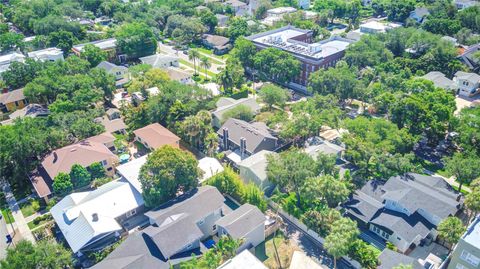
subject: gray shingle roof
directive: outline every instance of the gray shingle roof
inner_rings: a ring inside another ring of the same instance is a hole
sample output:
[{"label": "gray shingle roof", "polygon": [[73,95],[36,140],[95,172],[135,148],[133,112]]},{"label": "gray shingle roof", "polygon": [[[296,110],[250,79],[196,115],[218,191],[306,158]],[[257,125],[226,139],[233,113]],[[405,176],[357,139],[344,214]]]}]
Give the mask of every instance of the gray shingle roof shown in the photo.
[{"label": "gray shingle roof", "polygon": [[371,221],[371,223],[384,227],[394,232],[408,242],[412,242],[419,234],[423,239],[428,235],[430,230],[435,227],[419,214],[417,212],[410,216],[404,214],[389,210],[383,210],[378,212]]},{"label": "gray shingle roof", "polygon": [[452,80],[447,78],[443,73],[436,71],[432,71],[423,76],[423,78],[428,80],[432,82],[437,87],[445,89],[456,89],[457,87],[456,83]]},{"label": "gray shingle roof", "polygon": [[151,65],[153,67],[162,67],[162,65],[171,63],[172,62],[178,61],[178,57],[172,56],[165,54],[155,54],[153,55],[147,56],[139,58],[139,59],[142,63]]},{"label": "gray shingle roof", "polygon": [[154,220],[159,226],[167,219],[173,216],[186,213],[191,217],[191,220],[196,222],[212,213],[215,210],[221,208],[225,199],[215,187],[209,186],[202,186],[188,193],[162,205],[158,208],[145,213],[148,217]]},{"label": "gray shingle roof", "polygon": [[413,258],[397,252],[393,251],[389,249],[384,249],[378,258],[380,265],[376,268],[379,269],[391,269],[401,264],[406,265],[412,265],[414,269],[420,269],[424,268]]},{"label": "gray shingle roof", "polygon": [[231,236],[235,239],[240,239],[246,236],[250,232],[265,222],[265,216],[257,207],[250,204],[244,204],[229,214],[220,219],[215,224],[220,227],[224,227],[227,232]]},{"label": "gray shingle roof", "polygon": [[480,75],[476,74],[477,73],[472,73],[460,71],[457,71],[454,76],[460,79],[466,80],[475,84],[476,83],[480,82]]},{"label": "gray shingle roof", "polygon": [[266,126],[262,125],[258,123],[249,123],[238,119],[230,118],[224,123],[217,133],[221,136],[223,136],[223,129],[227,127],[229,134],[229,140],[234,143],[238,146],[240,146],[240,139],[245,137],[246,141],[246,148],[248,152],[253,153],[263,149],[274,151],[275,147],[275,143],[270,143],[273,141],[277,141],[277,138],[272,135]]},{"label": "gray shingle roof", "polygon": [[107,61],[103,61],[97,65],[96,68],[100,68],[105,70],[107,73],[111,71],[114,68],[127,69],[127,68],[123,66],[119,66],[114,64]]},{"label": "gray shingle roof", "polygon": [[260,109],[260,107],[254,98],[244,98],[236,100],[231,98],[225,98],[223,97],[218,100],[216,104],[217,108],[212,114],[218,119],[222,120],[223,116],[224,113],[240,105],[244,105],[248,107],[253,111],[251,112],[257,113]]}]

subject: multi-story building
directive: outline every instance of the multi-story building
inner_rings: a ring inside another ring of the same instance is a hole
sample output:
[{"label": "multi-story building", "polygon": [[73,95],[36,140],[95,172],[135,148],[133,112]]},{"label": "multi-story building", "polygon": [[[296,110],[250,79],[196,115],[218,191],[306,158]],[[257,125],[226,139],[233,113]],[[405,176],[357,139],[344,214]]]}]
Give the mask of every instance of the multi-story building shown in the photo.
[{"label": "multi-story building", "polygon": [[478,217],[474,220],[460,240],[451,255],[451,260],[449,264],[448,269],[476,269],[480,268],[480,216],[476,216]]},{"label": "multi-story building", "polygon": [[337,36],[319,42],[313,43],[313,31],[300,29],[294,27],[290,25],[261,33],[247,37],[247,39],[253,42],[259,50],[267,48],[274,47],[288,52],[301,62],[301,73],[294,80],[285,85],[295,90],[307,93],[307,87],[309,75],[321,68],[327,68],[335,65],[344,55],[346,48],[354,41]]}]

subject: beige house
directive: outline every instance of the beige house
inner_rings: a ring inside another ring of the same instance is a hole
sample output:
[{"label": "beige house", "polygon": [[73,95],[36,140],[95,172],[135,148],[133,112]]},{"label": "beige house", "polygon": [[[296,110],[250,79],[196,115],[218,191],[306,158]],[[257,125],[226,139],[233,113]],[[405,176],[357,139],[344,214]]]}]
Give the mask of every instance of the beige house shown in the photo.
[{"label": "beige house", "polygon": [[44,158],[39,168],[30,175],[30,179],[39,197],[45,198],[52,194],[52,186],[54,178],[60,173],[69,173],[75,163],[87,168],[94,163],[101,163],[104,168],[108,176],[114,176],[115,172],[114,168],[119,161],[118,157],[111,151],[114,149],[114,142],[115,138],[109,133],[102,133],[102,134],[88,138],[77,143],[54,150]]},{"label": "beige house", "polygon": [[449,264],[448,269],[476,269],[480,268],[480,216],[478,216],[470,225],[465,234],[461,238],[458,243],[451,255],[451,260]]}]

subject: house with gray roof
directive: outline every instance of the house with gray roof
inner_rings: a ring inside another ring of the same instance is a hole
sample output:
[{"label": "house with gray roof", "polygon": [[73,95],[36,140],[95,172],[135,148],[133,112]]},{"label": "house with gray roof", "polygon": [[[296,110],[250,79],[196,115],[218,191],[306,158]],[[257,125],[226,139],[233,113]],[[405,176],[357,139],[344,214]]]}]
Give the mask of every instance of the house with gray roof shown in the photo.
[{"label": "house with gray roof", "polygon": [[202,37],[202,43],[208,48],[213,50],[215,54],[220,55],[227,53],[230,48],[232,47],[230,43],[230,39],[226,37],[218,35],[204,34]]},{"label": "house with gray roof", "polygon": [[479,91],[480,85],[480,75],[473,73],[459,71],[455,73],[455,78],[454,76],[453,81],[457,84],[458,90],[458,94],[462,96],[469,97],[473,96],[474,95]]},{"label": "house with gray roof", "polygon": [[472,0],[455,0],[454,3],[458,10],[459,8],[459,10],[463,9],[479,5],[480,3],[478,1]]},{"label": "house with gray roof", "polygon": [[164,68],[175,67],[179,67],[179,58],[177,57],[165,54],[156,54],[148,56],[147,56],[139,58],[139,59],[143,64],[147,64],[153,67],[154,68]]},{"label": "house with gray roof", "polygon": [[461,238],[453,251],[451,256],[451,260],[449,264],[448,269],[455,269],[459,268],[466,269],[476,269],[480,268],[480,216],[477,216],[469,226],[467,230]]},{"label": "house with gray roof", "polygon": [[240,172],[240,176],[245,183],[249,183],[252,182],[263,190],[267,190],[272,188],[275,185],[268,181],[267,176],[266,168],[268,163],[267,158],[268,155],[276,155],[277,153],[267,150],[263,150],[254,154],[243,160],[237,165]]},{"label": "house with gray roof", "polygon": [[377,268],[378,269],[391,269],[396,267],[402,264],[402,265],[411,266],[412,269],[422,269],[424,268],[416,259],[397,252],[389,249],[384,249],[378,258],[379,264]]},{"label": "house with gray roof", "polygon": [[460,195],[451,188],[442,178],[410,173],[404,176],[391,177],[387,182],[373,180],[366,183],[361,189],[356,191],[343,206],[346,211],[347,216],[357,221],[359,225],[364,231],[368,230],[382,240],[391,242],[403,253],[407,253],[423,242],[435,240],[437,233],[435,229],[440,222],[447,217],[456,215],[464,203],[460,199]]},{"label": "house with gray roof", "polygon": [[309,146],[304,149],[305,152],[313,158],[316,159],[319,155],[320,154],[328,155],[332,155],[336,156],[337,159],[342,159],[343,157],[343,152],[346,150],[343,147],[333,143],[326,141],[321,141],[317,144]]},{"label": "house with gray roof", "polygon": [[234,239],[242,240],[242,244],[237,251],[242,251],[248,249],[254,248],[265,240],[265,216],[257,207],[250,204],[243,204],[243,205],[220,219],[216,223],[218,236],[227,235]]},{"label": "house with gray roof", "polygon": [[225,151],[229,150],[235,152],[243,159],[263,150],[274,151],[278,145],[278,139],[274,136],[272,134],[268,128],[264,123],[260,122],[249,123],[239,119],[229,118],[217,132],[221,141],[221,148]]},{"label": "house with gray roof", "polygon": [[127,67],[114,64],[107,61],[102,61],[101,63],[96,66],[96,68],[99,68],[104,70],[109,74],[113,75],[115,78],[117,82],[122,80],[122,84],[116,86],[120,86],[126,83],[130,80],[129,77],[129,72]]},{"label": "house with gray roof", "polygon": [[480,51],[480,43],[476,44],[468,47],[458,58],[461,62],[462,62],[470,69],[475,71],[479,71],[478,70],[480,66],[480,60],[479,58],[474,56],[475,54],[476,53]]},{"label": "house with gray roof", "polygon": [[251,111],[256,115],[260,110],[260,106],[254,98],[247,98],[235,99],[227,97],[221,97],[216,104],[217,109],[212,112],[212,123],[214,127],[219,128],[227,119],[224,118],[224,114],[229,111],[239,106],[245,106],[251,109]]},{"label": "house with gray roof", "polygon": [[418,23],[422,23],[427,16],[430,15],[428,8],[424,7],[417,7],[412,11],[410,13],[409,18],[414,20]]},{"label": "house with gray roof", "polygon": [[434,84],[435,87],[441,88],[447,90],[451,90],[455,92],[456,92],[458,88],[456,83],[452,80],[446,77],[442,72],[437,71],[433,71],[428,73],[421,78],[423,78],[430,81]]}]

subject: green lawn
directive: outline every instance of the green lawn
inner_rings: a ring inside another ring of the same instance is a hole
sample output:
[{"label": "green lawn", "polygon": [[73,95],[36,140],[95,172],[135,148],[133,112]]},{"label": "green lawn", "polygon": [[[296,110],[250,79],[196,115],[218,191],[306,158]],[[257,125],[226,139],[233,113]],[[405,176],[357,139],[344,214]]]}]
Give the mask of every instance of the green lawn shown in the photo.
[{"label": "green lawn", "polygon": [[[467,191],[463,188],[462,187],[461,193],[465,195],[469,193],[468,191]],[[452,188],[456,191],[460,190],[459,189],[459,187],[457,186],[452,185]]]},{"label": "green lawn", "polygon": [[32,221],[28,223],[27,224],[30,230],[34,230],[40,226],[52,221],[52,217],[49,213],[48,215],[45,215],[38,217]]},{"label": "green lawn", "polygon": [[26,217],[33,215],[36,212],[31,203],[27,202],[20,205],[20,207],[21,211],[25,218]]},{"label": "green lawn", "polygon": [[13,216],[12,215],[12,211],[11,213],[10,209],[3,209],[1,210],[2,214],[2,215],[6,223],[6,224],[10,224],[14,222]]},{"label": "green lawn", "polygon": [[217,55],[212,52],[214,51],[201,47],[199,48],[195,48],[199,51],[203,53],[216,58],[220,60],[221,59],[222,61],[226,61],[228,57],[228,54],[221,55]]},{"label": "green lawn", "polygon": [[[269,236],[266,240],[255,248],[255,256],[265,264],[269,268],[277,269],[278,268],[288,268],[294,251],[299,249],[297,246],[292,244],[281,232],[277,232],[277,235],[274,239],[273,235]],[[281,267],[279,265],[276,258],[276,254],[277,252],[280,259]],[[274,250],[276,245],[276,251]]]},{"label": "green lawn", "polygon": [[[184,65],[188,66],[192,68],[194,68],[194,67],[193,63],[191,63],[183,59],[179,59],[179,62]],[[213,77],[217,75],[209,70],[207,70],[207,75],[211,76]],[[196,70],[201,74],[204,73],[205,70],[201,68]]]}]

